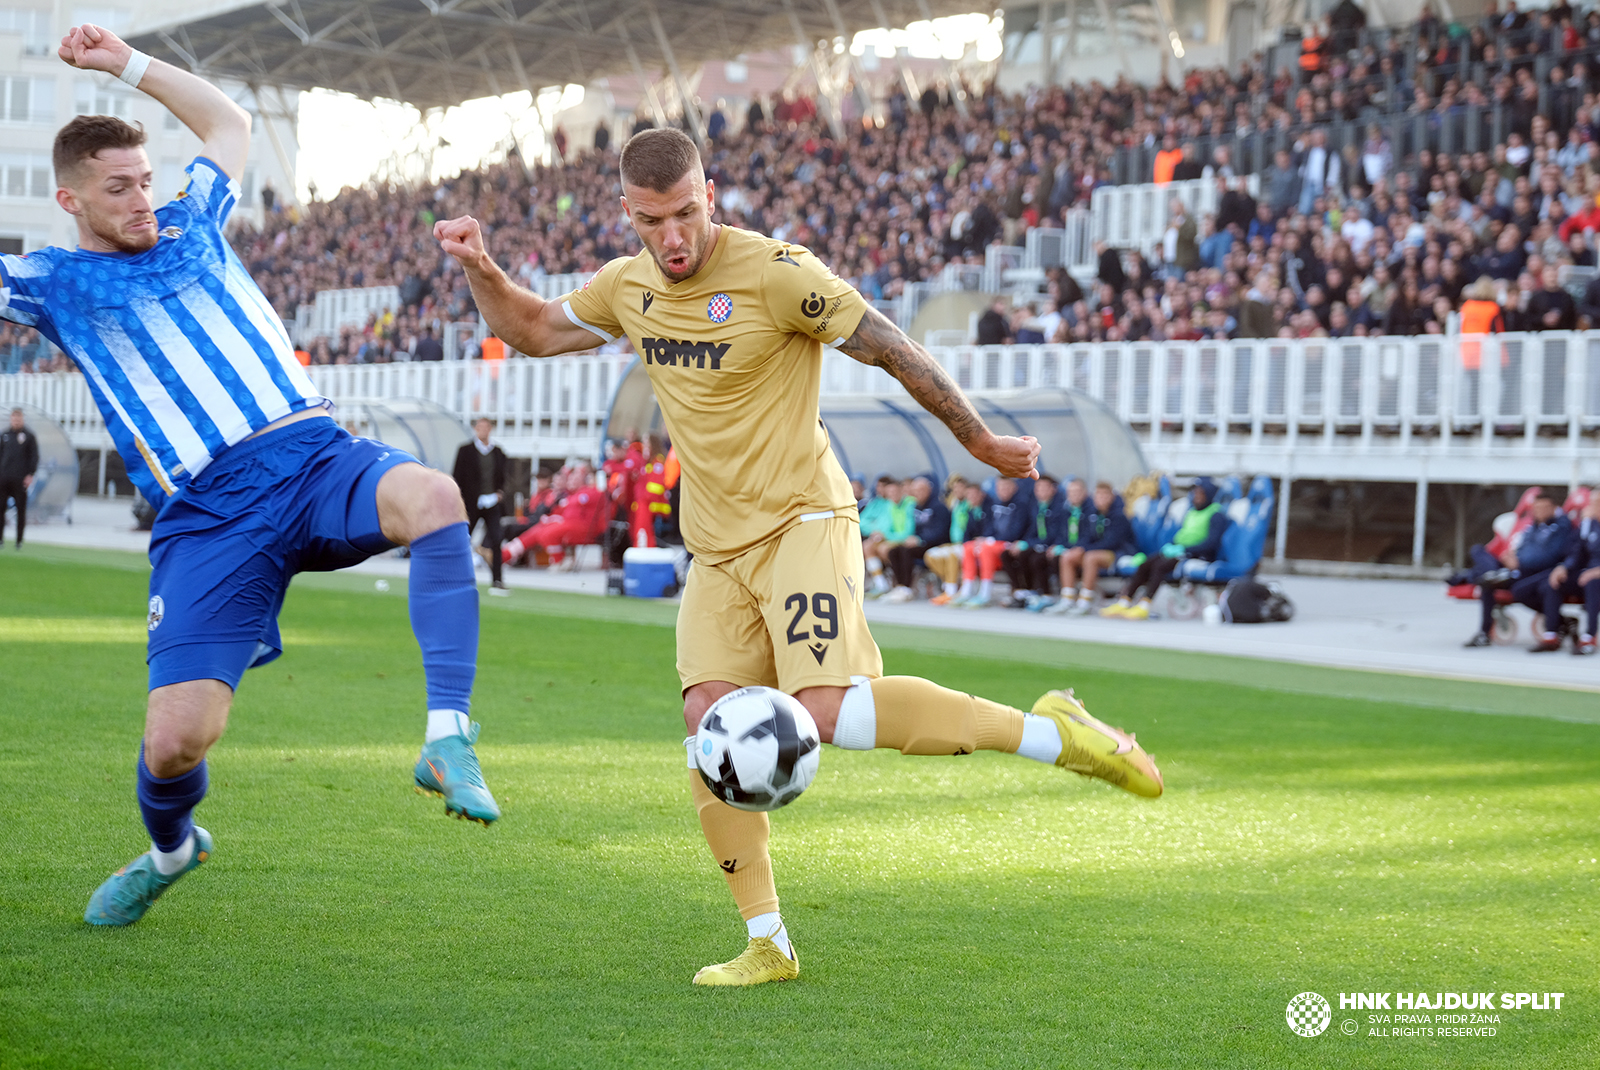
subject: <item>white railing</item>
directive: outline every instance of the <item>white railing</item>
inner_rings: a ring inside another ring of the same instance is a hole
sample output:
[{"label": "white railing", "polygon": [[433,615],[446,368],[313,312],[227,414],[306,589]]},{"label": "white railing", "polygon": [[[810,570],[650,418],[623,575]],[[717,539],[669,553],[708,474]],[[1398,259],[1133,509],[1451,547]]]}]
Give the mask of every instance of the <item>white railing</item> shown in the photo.
[{"label": "white railing", "polygon": [[373,314],[399,309],[400,304],[399,289],[393,285],[318,291],[312,304],[300,306],[295,322],[297,344],[304,345],[319,337],[336,337],[345,326],[364,327]]},{"label": "white railing", "polygon": [[[1552,333],[1471,338],[1446,337],[1235,341],[938,348],[932,353],[966,391],[991,398],[1036,388],[1073,388],[1099,399],[1134,429],[1152,465],[1180,472],[1263,471],[1300,478],[1491,483],[1600,480],[1600,332]],[[496,422],[496,435],[518,456],[595,455],[612,393],[632,357],[608,355],[434,363],[313,367],[314,382],[334,400],[424,397],[467,419],[485,414]],[[0,405],[33,404],[61,420],[78,448],[101,449],[110,444],[81,374],[0,375]],[[825,353],[821,386],[825,395],[903,397],[903,388],[884,373],[831,350]]]},{"label": "white railing", "polygon": [[521,457],[595,456],[613,392],[632,355],[590,355],[534,360],[519,357],[498,361],[465,361],[369,365],[318,366],[308,369],[319,390],[338,404],[357,400],[404,397],[430,400],[457,414],[464,422],[485,415],[495,422],[494,434],[510,453]]},{"label": "white railing", "polygon": [[[1090,249],[1078,263],[1088,265],[1094,241],[1103,241],[1115,248],[1131,248],[1146,253],[1163,239],[1170,217],[1169,204],[1174,197],[1182,200],[1191,216],[1198,223],[1200,216],[1216,212],[1220,197],[1214,179],[1199,179],[1163,184],[1144,184],[1100,187],[1093,192],[1091,200],[1088,242]],[[1246,185],[1252,196],[1259,196],[1259,175],[1246,176]]]}]

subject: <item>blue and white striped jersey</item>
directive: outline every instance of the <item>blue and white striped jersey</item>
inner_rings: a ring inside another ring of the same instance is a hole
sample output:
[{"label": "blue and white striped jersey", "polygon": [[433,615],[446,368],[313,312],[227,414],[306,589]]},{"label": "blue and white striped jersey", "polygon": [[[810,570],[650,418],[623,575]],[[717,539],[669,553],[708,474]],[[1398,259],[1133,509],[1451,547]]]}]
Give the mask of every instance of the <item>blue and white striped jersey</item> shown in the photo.
[{"label": "blue and white striped jersey", "polygon": [[200,156],[189,167],[188,188],[155,212],[160,237],[154,248],[135,255],[98,253],[53,247],[23,256],[0,255],[0,317],[37,328],[80,366],[134,484],[158,508],[227,448],[289,413],[326,404],[297,360],[281,322],[224,237],[221,230],[236,201],[239,187],[210,160]]}]

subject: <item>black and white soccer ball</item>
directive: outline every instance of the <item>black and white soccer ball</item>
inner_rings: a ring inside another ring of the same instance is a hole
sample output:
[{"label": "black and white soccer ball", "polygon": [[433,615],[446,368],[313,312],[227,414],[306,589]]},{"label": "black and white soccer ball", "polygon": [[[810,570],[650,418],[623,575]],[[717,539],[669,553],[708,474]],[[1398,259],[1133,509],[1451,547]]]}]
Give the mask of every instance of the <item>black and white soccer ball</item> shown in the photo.
[{"label": "black and white soccer ball", "polygon": [[812,716],[796,699],[780,691],[760,686],[741,688],[718,699],[705,713],[695,739],[695,758],[699,772],[708,788],[728,805],[748,811],[771,811],[791,803],[811,784],[818,770],[821,740]]}]

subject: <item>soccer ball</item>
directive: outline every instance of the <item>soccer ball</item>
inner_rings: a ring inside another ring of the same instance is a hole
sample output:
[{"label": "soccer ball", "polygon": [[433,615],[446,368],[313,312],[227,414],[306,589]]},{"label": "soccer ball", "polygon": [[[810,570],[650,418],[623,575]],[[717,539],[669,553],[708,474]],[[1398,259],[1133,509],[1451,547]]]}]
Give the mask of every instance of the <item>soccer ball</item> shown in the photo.
[{"label": "soccer ball", "polygon": [[712,704],[703,717],[695,741],[695,758],[701,778],[716,796],[733,807],[750,811],[770,811],[789,804],[809,786],[817,772],[820,755],[820,738],[813,718],[797,700],[778,690],[765,687],[747,687],[729,693]]}]

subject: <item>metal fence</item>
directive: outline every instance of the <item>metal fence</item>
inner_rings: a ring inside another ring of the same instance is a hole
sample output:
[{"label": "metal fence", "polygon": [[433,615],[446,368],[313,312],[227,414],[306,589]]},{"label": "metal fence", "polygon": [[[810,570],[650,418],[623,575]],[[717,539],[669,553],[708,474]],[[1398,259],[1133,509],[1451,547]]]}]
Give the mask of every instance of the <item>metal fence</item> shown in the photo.
[{"label": "metal fence", "polygon": [[538,457],[594,456],[615,387],[633,357],[626,355],[590,355],[537,360],[518,358],[495,361],[466,361],[376,365],[319,366],[308,369],[319,390],[335,402],[402,397],[431,400],[467,420],[486,415],[495,423],[495,434],[513,454]]},{"label": "metal fence", "polygon": [[[1092,242],[1103,241],[1114,248],[1132,248],[1146,252],[1162,240],[1170,218],[1169,204],[1174,198],[1182,201],[1194,219],[1217,211],[1221,196],[1214,179],[1199,179],[1163,184],[1148,183],[1118,186],[1104,186],[1094,190],[1088,215],[1090,247],[1084,251],[1086,266],[1095,264]],[[1251,196],[1259,196],[1259,177],[1250,174],[1244,181]]]},{"label": "metal fence", "polygon": [[[1134,429],[1152,462],[1176,471],[1265,471],[1305,478],[1498,483],[1600,479],[1600,331],[1496,336],[1232,341],[939,348],[932,352],[962,388],[981,397],[1039,388],[1073,388],[1099,398]],[[547,359],[313,367],[310,372],[319,389],[336,401],[406,397],[427,398],[468,419],[484,414],[496,422],[496,435],[517,455],[546,456],[595,455],[612,393],[632,356],[592,355]],[[0,376],[0,406],[29,402],[61,420],[78,448],[101,449],[110,444],[81,374]],[[904,389],[886,374],[830,349],[824,356],[822,387],[830,395],[901,396]]]}]

